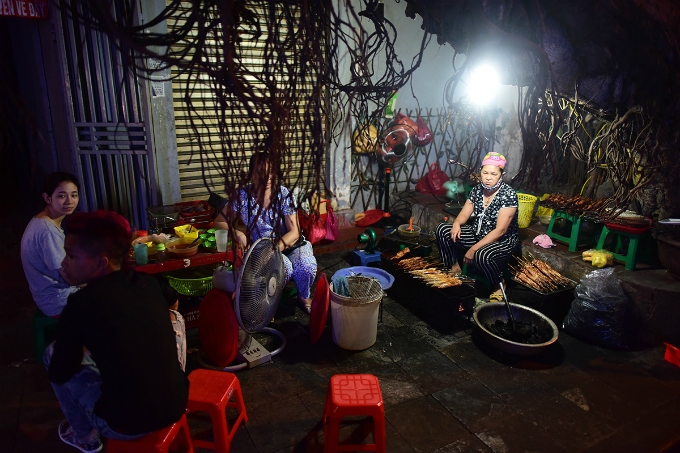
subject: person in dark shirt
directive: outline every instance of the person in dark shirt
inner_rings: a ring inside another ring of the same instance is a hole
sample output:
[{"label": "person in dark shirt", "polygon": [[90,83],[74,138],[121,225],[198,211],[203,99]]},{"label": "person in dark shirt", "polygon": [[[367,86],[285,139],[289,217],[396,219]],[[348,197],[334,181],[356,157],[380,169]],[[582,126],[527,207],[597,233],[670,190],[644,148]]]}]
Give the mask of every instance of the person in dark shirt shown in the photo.
[{"label": "person in dark shirt", "polygon": [[178,361],[175,336],[168,314],[168,306],[157,278],[140,273],[120,270],[131,240],[130,224],[121,216],[110,211],[96,211],[91,213],[74,213],[65,225],[65,256],[62,267],[65,280],[72,285],[87,284],[83,289],[71,295],[61,315],[56,333],[56,341],[46,349],[44,360],[52,386],[66,418],[59,426],[59,436],[66,443],[84,452],[98,452],[103,447],[99,436],[123,440],[131,440],[170,425],[180,419],[185,410],[188,396],[188,381]]}]

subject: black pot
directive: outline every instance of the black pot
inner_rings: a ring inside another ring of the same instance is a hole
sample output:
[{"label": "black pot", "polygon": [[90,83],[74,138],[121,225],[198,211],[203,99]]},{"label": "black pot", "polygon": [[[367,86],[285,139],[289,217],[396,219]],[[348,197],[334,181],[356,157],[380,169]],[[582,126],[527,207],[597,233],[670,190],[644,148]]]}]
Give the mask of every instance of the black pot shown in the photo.
[{"label": "black pot", "polygon": [[542,351],[557,341],[559,333],[556,325],[548,317],[536,310],[518,304],[510,303],[513,319],[517,321],[533,322],[542,331],[546,331],[550,332],[550,339],[544,343],[536,344],[527,344],[515,342],[499,336],[491,332],[485,327],[487,323],[491,323],[497,320],[504,322],[509,322],[507,307],[505,303],[489,302],[476,307],[473,317],[481,332],[486,341],[492,346],[507,353],[522,356],[527,356],[536,354]]}]

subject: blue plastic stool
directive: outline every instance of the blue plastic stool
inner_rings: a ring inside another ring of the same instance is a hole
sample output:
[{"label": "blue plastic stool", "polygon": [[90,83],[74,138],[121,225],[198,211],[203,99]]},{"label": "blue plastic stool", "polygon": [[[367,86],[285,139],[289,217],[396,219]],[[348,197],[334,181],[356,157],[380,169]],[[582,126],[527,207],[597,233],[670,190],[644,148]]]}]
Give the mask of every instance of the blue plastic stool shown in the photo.
[{"label": "blue plastic stool", "polygon": [[381,262],[381,251],[374,251],[369,253],[364,250],[355,250],[352,255],[354,259],[350,259],[354,265],[365,266],[372,262]]},{"label": "blue plastic stool", "polygon": [[46,333],[48,331],[53,332],[58,322],[58,319],[49,317],[43,313],[40,309],[36,309],[33,320],[35,347],[35,357],[37,362],[42,363],[44,351],[46,347],[45,343]]}]

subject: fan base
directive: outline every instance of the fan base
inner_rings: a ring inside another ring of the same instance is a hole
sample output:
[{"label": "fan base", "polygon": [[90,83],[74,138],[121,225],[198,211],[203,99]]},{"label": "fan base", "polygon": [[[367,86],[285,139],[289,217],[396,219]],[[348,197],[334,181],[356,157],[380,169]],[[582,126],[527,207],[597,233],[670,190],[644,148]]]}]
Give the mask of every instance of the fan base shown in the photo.
[{"label": "fan base", "polygon": [[250,344],[247,349],[243,349],[238,353],[237,358],[241,363],[220,368],[210,364],[206,363],[202,356],[202,351],[198,356],[198,360],[201,365],[206,368],[220,371],[233,372],[247,368],[252,368],[271,361],[272,357],[281,352],[286,347],[286,338],[282,333],[275,329],[268,327],[264,327],[261,332],[277,337],[281,342],[278,348],[270,352],[254,338],[250,337]]},{"label": "fan base", "polygon": [[246,350],[239,352],[239,357],[243,359],[248,364],[247,368],[252,368],[272,360],[272,354],[254,338],[251,338],[250,347]]}]

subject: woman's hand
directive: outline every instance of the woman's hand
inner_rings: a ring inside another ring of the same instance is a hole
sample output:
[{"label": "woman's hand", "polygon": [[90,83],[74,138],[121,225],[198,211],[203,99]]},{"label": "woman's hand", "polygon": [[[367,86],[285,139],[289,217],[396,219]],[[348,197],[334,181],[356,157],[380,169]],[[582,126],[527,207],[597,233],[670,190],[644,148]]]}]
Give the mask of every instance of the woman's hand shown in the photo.
[{"label": "woman's hand", "polygon": [[474,262],[474,253],[476,252],[471,249],[469,249],[464,256],[463,262],[464,260],[464,262],[469,264]]},{"label": "woman's hand", "polygon": [[451,238],[455,243],[457,239],[460,239],[461,230],[461,226],[457,223],[455,221],[452,225],[451,232]]},{"label": "woman's hand", "polygon": [[235,238],[237,245],[238,249],[245,251],[247,248],[247,239],[246,235],[242,232],[238,230],[234,230],[235,232]]}]

